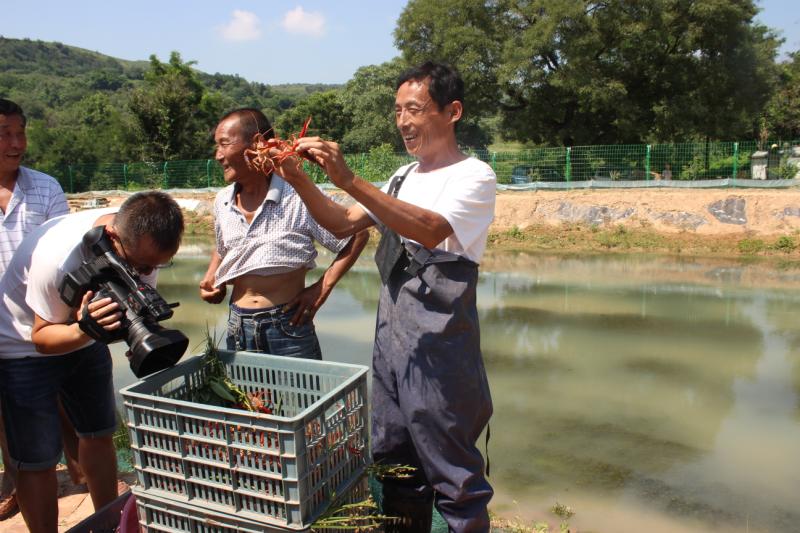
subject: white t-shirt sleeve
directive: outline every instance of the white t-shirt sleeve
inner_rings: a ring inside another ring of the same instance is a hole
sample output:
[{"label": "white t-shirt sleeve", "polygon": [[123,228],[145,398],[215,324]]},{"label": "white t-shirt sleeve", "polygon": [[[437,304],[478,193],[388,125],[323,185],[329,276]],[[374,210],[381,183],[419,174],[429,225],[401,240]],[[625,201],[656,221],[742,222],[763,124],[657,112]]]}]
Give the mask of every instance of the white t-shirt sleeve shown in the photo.
[{"label": "white t-shirt sleeve", "polygon": [[62,269],[54,267],[52,260],[47,259],[48,251],[40,247],[33,251],[26,293],[26,302],[31,309],[43,319],[51,323],[65,323],[69,321],[73,309],[60,298],[59,289],[64,273]]},{"label": "white t-shirt sleeve", "polygon": [[487,172],[453,177],[446,193],[441,195],[435,210],[447,220],[454,232],[455,236],[463,250],[469,250],[478,239],[484,239],[486,232],[494,217],[496,192],[496,179],[493,173]]}]

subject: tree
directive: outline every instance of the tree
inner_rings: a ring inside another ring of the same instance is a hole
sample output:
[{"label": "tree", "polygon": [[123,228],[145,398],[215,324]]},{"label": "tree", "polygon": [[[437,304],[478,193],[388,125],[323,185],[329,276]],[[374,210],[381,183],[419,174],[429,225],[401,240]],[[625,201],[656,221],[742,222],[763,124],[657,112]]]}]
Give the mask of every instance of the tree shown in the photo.
[{"label": "tree", "polygon": [[209,127],[208,117],[203,117],[200,112],[205,90],[190,67],[194,62],[183,63],[178,52],[172,52],[169,63],[165,64],[160,62],[155,55],[150,55],[150,69],[145,75],[145,85],[133,91],[129,104],[129,109],[136,119],[141,135],[144,159],[157,160],[189,159],[201,155],[205,157],[208,153],[208,146],[197,147],[196,143],[198,135]]},{"label": "tree", "polygon": [[651,0],[647,2],[636,0],[578,1],[572,0],[410,0],[399,19],[394,40],[409,64],[430,59],[449,61],[461,70],[467,89],[465,107],[483,116],[500,115],[503,132],[510,139],[563,145],[677,140],[689,137],[734,138],[751,135],[774,81],[773,63],[779,41],[767,28],[753,22],[757,9],[753,0]]},{"label": "tree", "polygon": [[344,113],[351,117],[351,127],[343,136],[341,143],[347,152],[366,152],[373,148],[387,143],[399,150],[403,149],[402,141],[396,129],[394,118],[395,85],[398,77],[406,65],[400,58],[377,65],[372,65],[359,68],[345,86],[339,97]]},{"label": "tree", "polygon": [[350,126],[350,118],[344,111],[338,95],[339,91],[330,90],[323,92],[314,92],[310,96],[282,114],[275,123],[279,135],[286,138],[293,134],[297,134],[308,117],[312,117],[307,135],[318,135],[334,141],[341,141]]},{"label": "tree", "polygon": [[772,137],[782,139],[800,139],[800,50],[790,54],[789,60],[784,62],[779,65],[780,72],[778,86],[766,109],[766,127]]},{"label": "tree", "polygon": [[91,164],[115,161],[127,161],[136,155],[133,149],[136,141],[131,122],[131,117],[126,113],[119,97],[114,97],[105,92],[98,91],[86,95],[78,102],[62,109],[51,110],[42,118],[31,118],[27,129],[29,143],[26,158],[27,163],[46,172],[60,176],[68,165],[77,163],[84,164]]}]

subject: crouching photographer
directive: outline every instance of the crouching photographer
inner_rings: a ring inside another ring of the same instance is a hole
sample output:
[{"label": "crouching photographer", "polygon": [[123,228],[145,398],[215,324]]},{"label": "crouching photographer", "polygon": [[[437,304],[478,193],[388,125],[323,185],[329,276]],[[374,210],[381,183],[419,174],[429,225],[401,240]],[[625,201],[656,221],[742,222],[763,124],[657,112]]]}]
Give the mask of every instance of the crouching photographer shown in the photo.
[{"label": "crouching photographer", "polygon": [[0,393],[10,455],[19,470],[17,485],[19,505],[29,530],[35,533],[57,531],[58,512],[56,466],[61,455],[58,404],[59,397],[79,436],[79,459],[95,509],[100,508],[116,498],[116,459],[112,438],[117,424],[110,354],[107,345],[86,333],[85,328],[102,338],[98,327],[112,339],[118,338],[121,330],[129,327],[131,318],[113,297],[90,290],[83,295],[78,306],[69,305],[61,296],[64,279],[98,257],[98,251],[84,241],[84,235],[93,228],[105,226],[103,233],[110,252],[119,257],[146,284],[154,286],[158,268],[169,262],[178,250],[184,227],[180,208],[167,194],[156,191],[133,194],[119,208],[85,211],[50,220],[29,234],[21,244],[0,284]]},{"label": "crouching photographer", "polygon": [[168,304],[150,284],[144,282],[138,272],[132,268],[115,252],[112,239],[105,226],[97,226],[88,231],[83,238],[83,244],[93,252],[95,256],[64,277],[59,290],[62,298],[68,305],[75,307],[84,302],[83,295],[90,291],[95,291],[91,303],[109,298],[119,306],[120,324],[115,330],[109,331],[91,316],[88,305],[83,305],[78,320],[79,328],[92,338],[107,344],[125,339],[130,348],[129,355],[131,369],[136,376],[140,378],[174,365],[184,353],[189,341],[180,331],[162,328],[157,322],[170,318],[178,303]]}]

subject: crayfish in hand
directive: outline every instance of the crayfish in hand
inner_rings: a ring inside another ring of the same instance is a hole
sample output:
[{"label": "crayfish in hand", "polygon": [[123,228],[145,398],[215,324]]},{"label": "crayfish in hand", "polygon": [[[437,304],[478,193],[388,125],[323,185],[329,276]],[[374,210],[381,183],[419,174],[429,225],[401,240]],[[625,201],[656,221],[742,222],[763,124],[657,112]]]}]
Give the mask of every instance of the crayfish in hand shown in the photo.
[{"label": "crayfish in hand", "polygon": [[[296,135],[293,134],[288,140],[284,140],[277,138],[267,138],[261,133],[257,133],[254,137],[250,148],[244,151],[244,158],[249,166],[259,171],[265,175],[269,175],[274,169],[276,164],[280,164],[288,157],[300,155],[296,150],[298,140],[305,136],[311,119],[310,115],[306,120],[300,132]],[[274,149],[279,150],[274,156],[268,152]]]}]

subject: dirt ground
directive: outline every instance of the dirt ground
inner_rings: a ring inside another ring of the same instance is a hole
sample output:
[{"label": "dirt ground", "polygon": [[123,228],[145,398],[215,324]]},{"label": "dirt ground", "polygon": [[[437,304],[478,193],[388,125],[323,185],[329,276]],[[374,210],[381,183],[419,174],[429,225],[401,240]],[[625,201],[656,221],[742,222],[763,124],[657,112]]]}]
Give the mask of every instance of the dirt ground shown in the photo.
[{"label": "dirt ground", "polygon": [[[59,502],[58,500],[59,511],[58,532],[66,531],[93,514],[94,510],[92,502],[85,485],[74,485],[70,480],[66,467],[60,465],[57,469]],[[0,531],[7,533],[24,533],[28,531],[21,514],[18,513],[12,517],[0,523]],[[121,494],[128,490],[131,485],[135,483],[135,476],[131,474],[123,474],[118,484],[118,493]]]},{"label": "dirt ground", "polygon": [[[556,224],[562,222],[583,222],[601,225],[618,224],[650,227],[657,232],[671,234],[689,232],[710,236],[729,235],[739,236],[784,234],[800,229],[800,190],[794,189],[775,190],[743,189],[615,189],[609,190],[539,191],[498,191],[494,227],[498,231],[516,226],[522,229],[537,222]],[[744,219],[723,221],[713,214],[727,208],[731,212],[744,214]]]},{"label": "dirt ground", "polygon": [[664,189],[624,189],[618,190],[545,191],[527,192],[499,192],[489,243],[489,247],[558,252],[642,252],[702,256],[772,256],[785,260],[800,260],[800,190],[714,189],[686,190]]}]

